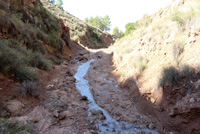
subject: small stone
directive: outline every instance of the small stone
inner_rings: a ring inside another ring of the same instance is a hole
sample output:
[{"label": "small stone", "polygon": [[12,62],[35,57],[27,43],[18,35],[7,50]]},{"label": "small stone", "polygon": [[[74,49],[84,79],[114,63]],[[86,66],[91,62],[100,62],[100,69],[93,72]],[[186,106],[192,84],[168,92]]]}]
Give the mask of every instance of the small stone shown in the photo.
[{"label": "small stone", "polygon": [[121,120],[121,117],[120,117],[115,120],[119,121]]},{"label": "small stone", "polygon": [[92,115],[103,115],[103,111],[99,110],[92,110],[90,111]]},{"label": "small stone", "polygon": [[47,89],[51,89],[55,86],[53,84],[49,84],[48,86],[47,84]]},{"label": "small stone", "polygon": [[122,124],[122,129],[125,130],[126,130],[126,128],[125,124]]},{"label": "small stone", "polygon": [[104,116],[103,114],[100,119],[103,120],[107,119],[106,118],[105,114]]},{"label": "small stone", "polygon": [[39,121],[39,119],[37,118],[35,118],[31,121],[34,123],[38,123]]},{"label": "small stone", "polygon": [[169,114],[171,117],[175,117],[177,114],[177,109],[171,109]]},{"label": "small stone", "polygon": [[69,69],[66,73],[66,75],[71,76],[73,76],[73,74]]},{"label": "small stone", "polygon": [[157,127],[152,123],[148,126],[150,130],[153,130]]},{"label": "small stone", "polygon": [[64,64],[60,66],[64,69],[68,69],[68,66],[65,64]]},{"label": "small stone", "polygon": [[95,66],[92,68],[95,70],[98,68]]},{"label": "small stone", "polygon": [[59,115],[59,120],[64,120],[66,118],[66,114],[62,113]]},{"label": "small stone", "polygon": [[82,96],[80,100],[85,101],[89,100],[88,99],[86,96]]},{"label": "small stone", "polygon": [[141,126],[138,128],[143,129],[146,127],[144,125],[139,125]]},{"label": "small stone", "polygon": [[104,123],[103,122],[102,126],[108,126],[108,124]]},{"label": "small stone", "polygon": [[149,99],[151,100],[151,104],[152,102],[153,104],[157,101],[153,98]]},{"label": "small stone", "polygon": [[64,91],[69,92],[73,91],[72,90],[71,88],[65,87],[64,86]]},{"label": "small stone", "polygon": [[60,117],[59,116],[58,112],[56,111],[54,111],[53,116],[56,118]]},{"label": "small stone", "polygon": [[188,101],[191,103],[192,103],[196,102],[195,98],[192,98]]},{"label": "small stone", "polygon": [[20,114],[25,106],[24,104],[16,100],[11,100],[13,101],[9,101],[6,106],[6,109],[11,113],[15,115]]}]

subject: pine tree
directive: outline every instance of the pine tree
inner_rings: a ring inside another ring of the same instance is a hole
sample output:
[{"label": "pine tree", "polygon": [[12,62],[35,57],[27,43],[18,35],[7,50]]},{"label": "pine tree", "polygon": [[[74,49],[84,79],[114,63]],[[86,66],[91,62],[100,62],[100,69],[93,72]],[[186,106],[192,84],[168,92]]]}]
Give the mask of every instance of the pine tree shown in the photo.
[{"label": "pine tree", "polygon": [[54,4],[55,4],[55,0],[47,0],[50,2]]},{"label": "pine tree", "polygon": [[63,0],[57,0],[56,5],[60,8],[62,9],[63,7]]},{"label": "pine tree", "polygon": [[110,31],[111,22],[109,16],[107,15],[104,17],[97,16],[95,17],[85,18],[85,22],[89,23],[95,27],[98,28],[103,31],[106,32]]},{"label": "pine tree", "polygon": [[104,27],[103,31],[107,32],[110,31],[111,22],[109,16],[107,14],[103,19],[103,27]]}]

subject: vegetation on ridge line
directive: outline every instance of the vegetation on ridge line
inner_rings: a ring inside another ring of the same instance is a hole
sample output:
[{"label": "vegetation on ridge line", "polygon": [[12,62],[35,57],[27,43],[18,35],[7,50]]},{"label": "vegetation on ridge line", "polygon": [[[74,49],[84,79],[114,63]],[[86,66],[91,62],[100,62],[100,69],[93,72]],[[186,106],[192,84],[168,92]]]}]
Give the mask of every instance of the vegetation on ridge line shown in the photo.
[{"label": "vegetation on ridge line", "polygon": [[[113,43],[113,41],[112,36],[111,36],[107,33],[103,32],[102,30],[98,29],[91,25],[77,18],[66,11],[64,10],[62,10],[52,3],[47,0],[41,0],[45,8],[53,14],[55,14],[57,18],[62,19],[65,25],[69,27],[70,31],[70,36],[74,41],[83,45],[89,48],[97,48],[106,47],[112,43]],[[94,36],[92,37],[91,35],[93,34],[96,33],[95,37],[97,34],[98,36],[98,38],[94,38]]]},{"label": "vegetation on ridge line", "polygon": [[110,31],[111,21],[110,22],[110,17],[107,15],[103,17],[96,16],[96,17],[85,18],[85,22],[86,22],[97,28],[98,28],[103,31],[106,32]]}]

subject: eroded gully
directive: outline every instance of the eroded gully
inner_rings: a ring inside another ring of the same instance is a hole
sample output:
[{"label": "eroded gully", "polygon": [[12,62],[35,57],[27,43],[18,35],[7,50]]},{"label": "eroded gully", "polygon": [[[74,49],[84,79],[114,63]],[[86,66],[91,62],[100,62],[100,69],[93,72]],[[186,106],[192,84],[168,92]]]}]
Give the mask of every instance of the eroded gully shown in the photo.
[{"label": "eroded gully", "polygon": [[117,121],[116,119],[112,118],[110,114],[96,103],[92,93],[91,94],[89,82],[85,79],[84,78],[87,72],[90,67],[90,64],[93,62],[98,62],[94,59],[91,60],[85,63],[80,64],[79,68],[78,68],[77,72],[74,77],[75,77],[76,81],[76,87],[80,92],[82,96],[86,96],[89,102],[88,103],[89,110],[88,113],[89,113],[88,116],[92,118],[92,115],[94,111],[100,111],[101,115],[105,118],[99,118],[101,119],[97,121],[95,120],[94,122],[97,126],[98,131],[97,132],[97,133],[102,134],[108,134],[106,133],[113,134],[141,134],[157,134],[159,133],[155,130],[151,130],[147,128],[141,128],[143,129],[137,127],[141,124],[133,123],[131,123],[123,121]]}]

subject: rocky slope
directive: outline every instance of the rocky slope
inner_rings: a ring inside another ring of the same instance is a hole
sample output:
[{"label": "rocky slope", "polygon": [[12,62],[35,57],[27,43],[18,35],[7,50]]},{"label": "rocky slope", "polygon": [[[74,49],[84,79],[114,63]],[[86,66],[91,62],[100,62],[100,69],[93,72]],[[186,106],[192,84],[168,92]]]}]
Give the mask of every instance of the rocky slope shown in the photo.
[{"label": "rocky slope", "polygon": [[[140,21],[140,26],[130,35],[120,40],[112,47],[114,54],[113,62],[115,63],[116,68],[115,73],[119,76],[119,80],[122,82],[122,86],[131,90],[132,88],[131,83],[131,79],[135,79],[138,84],[140,97],[141,95],[144,99],[145,103],[139,103],[138,105],[144,113],[154,116],[161,128],[167,132],[183,133],[194,134],[200,133],[200,129],[198,125],[200,120],[199,116],[200,106],[199,94],[200,92],[198,81],[200,79],[199,74],[199,67],[200,63],[198,59],[200,50],[199,43],[200,35],[199,37],[200,28],[198,23],[200,18],[199,1],[194,0],[190,1],[184,0],[179,1],[173,1],[169,6],[150,16],[144,16]],[[142,110],[141,105],[145,105]]]},{"label": "rocky slope", "polygon": [[89,25],[83,21],[72,15],[66,11],[63,10],[59,8],[53,4],[49,2],[47,1],[49,0],[41,0],[45,8],[53,14],[57,16],[58,18],[63,20],[65,25],[69,27],[70,29],[70,35],[72,39],[80,44],[89,48],[98,48],[107,47],[113,43],[115,43],[114,42],[111,35],[103,32],[100,30],[93,27]]},{"label": "rocky slope", "polygon": [[1,60],[0,71],[5,74],[13,75],[21,81],[32,80],[36,80],[37,76],[35,72],[30,69],[33,67],[37,67],[37,68],[45,70],[51,67],[52,61],[57,64],[62,59],[61,55],[65,56],[70,55],[63,51],[70,48],[70,43],[69,28],[64,25],[62,21],[58,19],[43,7],[40,1],[33,0],[29,1],[5,1],[1,0],[0,3],[0,56]]},{"label": "rocky slope", "polygon": [[[71,15],[67,14],[68,19],[60,18],[58,16],[66,13],[58,8],[58,12],[49,12],[39,0],[12,0],[10,1],[0,0],[0,133],[18,132],[29,132],[27,126],[23,126],[18,129],[18,123],[6,121],[4,119],[18,120],[23,124],[33,124],[34,132],[32,133],[54,133],[59,131],[61,133],[81,133],[86,132],[97,128],[90,121],[87,115],[88,115],[86,101],[80,101],[81,95],[75,88],[75,81],[68,65],[77,63],[71,58],[77,53],[83,50],[81,44],[87,46],[95,48],[100,47],[108,47],[113,41],[111,36],[85,24],[83,27],[81,21]],[[87,35],[80,36],[80,41],[74,41],[71,37],[77,36],[84,29],[76,30],[70,29],[73,24],[86,29]],[[59,129],[62,124],[63,130]],[[73,21],[74,18],[78,21]],[[45,114],[40,114],[44,112]]]}]

